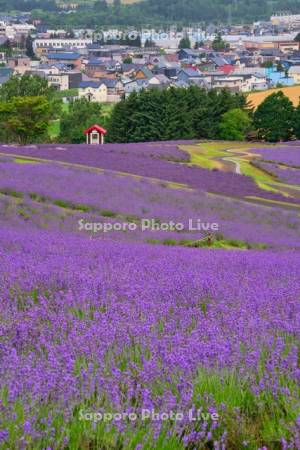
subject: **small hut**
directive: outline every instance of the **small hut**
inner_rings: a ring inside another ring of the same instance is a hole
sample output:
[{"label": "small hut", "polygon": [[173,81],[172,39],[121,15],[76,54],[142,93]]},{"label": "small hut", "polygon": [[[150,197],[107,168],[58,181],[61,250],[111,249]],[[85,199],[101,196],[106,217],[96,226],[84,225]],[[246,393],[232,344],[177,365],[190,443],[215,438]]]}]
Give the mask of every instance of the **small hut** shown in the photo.
[{"label": "small hut", "polygon": [[96,124],[83,131],[86,136],[86,143],[90,145],[95,145],[104,144],[104,137],[107,132],[105,129],[100,126]]}]

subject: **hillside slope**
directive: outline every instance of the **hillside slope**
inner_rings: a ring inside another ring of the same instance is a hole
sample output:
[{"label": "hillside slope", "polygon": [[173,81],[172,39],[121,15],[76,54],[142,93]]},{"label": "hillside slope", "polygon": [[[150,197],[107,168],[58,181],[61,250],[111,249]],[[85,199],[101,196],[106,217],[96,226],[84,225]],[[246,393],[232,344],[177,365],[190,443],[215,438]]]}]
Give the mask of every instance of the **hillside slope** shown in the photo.
[{"label": "hillside slope", "polygon": [[282,91],[293,103],[296,108],[299,104],[300,94],[300,85],[288,87],[280,88],[275,88],[260,92],[255,92],[251,93],[248,95],[248,99],[255,108],[259,106],[268,96],[275,92]]}]

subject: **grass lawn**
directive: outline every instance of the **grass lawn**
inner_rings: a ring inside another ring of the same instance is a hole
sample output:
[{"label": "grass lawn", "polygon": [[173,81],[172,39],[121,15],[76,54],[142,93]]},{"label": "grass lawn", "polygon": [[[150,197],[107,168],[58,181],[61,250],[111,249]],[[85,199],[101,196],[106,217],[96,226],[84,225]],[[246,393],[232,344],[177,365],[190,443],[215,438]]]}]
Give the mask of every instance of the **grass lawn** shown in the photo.
[{"label": "grass lawn", "polygon": [[60,130],[60,119],[58,119],[51,121],[51,122],[48,129],[48,133],[51,140],[54,139],[59,136]]},{"label": "grass lawn", "polygon": [[102,107],[102,111],[104,116],[110,116],[115,105],[110,103],[105,103],[101,105]]},{"label": "grass lawn", "polygon": [[78,88],[73,88],[71,89],[59,91],[56,91],[55,96],[56,98],[61,99],[65,97],[77,97],[78,95]]}]

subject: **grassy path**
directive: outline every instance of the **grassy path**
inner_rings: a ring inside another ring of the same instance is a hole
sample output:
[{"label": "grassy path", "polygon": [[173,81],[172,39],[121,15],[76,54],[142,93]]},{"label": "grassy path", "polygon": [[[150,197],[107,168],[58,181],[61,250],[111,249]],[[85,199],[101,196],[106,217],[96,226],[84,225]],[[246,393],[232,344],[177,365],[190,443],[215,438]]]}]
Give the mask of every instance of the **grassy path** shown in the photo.
[{"label": "grassy path", "polygon": [[[276,178],[267,172],[253,165],[252,161],[260,156],[258,153],[248,152],[251,147],[250,143],[228,142],[224,141],[212,142],[208,141],[190,145],[184,145],[178,146],[183,150],[189,153],[191,160],[190,164],[199,166],[211,170],[215,169],[250,176],[260,188],[267,191],[271,191],[279,193],[287,197],[299,197],[299,190],[297,186],[292,186],[282,183]],[[270,144],[269,147],[275,147]]]}]

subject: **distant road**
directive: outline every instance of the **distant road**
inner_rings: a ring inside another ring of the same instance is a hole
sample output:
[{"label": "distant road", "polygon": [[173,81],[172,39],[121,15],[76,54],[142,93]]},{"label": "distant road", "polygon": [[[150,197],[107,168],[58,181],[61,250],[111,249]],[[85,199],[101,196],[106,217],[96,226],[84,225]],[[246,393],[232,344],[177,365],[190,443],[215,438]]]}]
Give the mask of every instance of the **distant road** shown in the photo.
[{"label": "distant road", "polygon": [[265,91],[259,92],[250,93],[248,96],[248,100],[252,102],[253,106],[256,108],[261,103],[270,95],[275,92],[281,91],[290,98],[291,101],[293,102],[294,106],[298,106],[299,102],[300,94],[300,85],[296,85],[296,86],[287,87],[271,89]]}]

